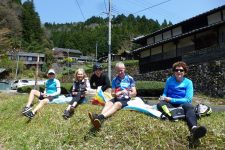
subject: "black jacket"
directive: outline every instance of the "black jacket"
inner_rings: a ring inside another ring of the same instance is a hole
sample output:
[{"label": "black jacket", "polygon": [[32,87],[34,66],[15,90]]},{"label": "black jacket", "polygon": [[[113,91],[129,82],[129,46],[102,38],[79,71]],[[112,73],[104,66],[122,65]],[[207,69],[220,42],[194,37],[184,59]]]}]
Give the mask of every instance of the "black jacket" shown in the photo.
[{"label": "black jacket", "polygon": [[104,91],[109,88],[110,88],[110,81],[108,77],[105,73],[102,73],[100,77],[97,77],[96,74],[93,74],[90,79],[90,85],[92,89],[97,89],[98,86],[102,86],[102,90]]}]

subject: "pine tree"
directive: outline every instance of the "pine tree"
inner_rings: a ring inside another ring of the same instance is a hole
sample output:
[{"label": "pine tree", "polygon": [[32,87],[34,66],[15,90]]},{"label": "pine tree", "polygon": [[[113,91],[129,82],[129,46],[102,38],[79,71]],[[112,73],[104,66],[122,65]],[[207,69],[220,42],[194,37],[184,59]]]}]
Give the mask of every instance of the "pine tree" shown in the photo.
[{"label": "pine tree", "polygon": [[35,9],[33,3],[29,1],[27,1],[23,3],[22,19],[23,29],[23,38],[24,42],[23,45],[28,48],[29,51],[36,51],[42,49],[39,45],[43,44],[42,43],[43,31],[41,27],[40,19],[38,15],[35,11]]}]

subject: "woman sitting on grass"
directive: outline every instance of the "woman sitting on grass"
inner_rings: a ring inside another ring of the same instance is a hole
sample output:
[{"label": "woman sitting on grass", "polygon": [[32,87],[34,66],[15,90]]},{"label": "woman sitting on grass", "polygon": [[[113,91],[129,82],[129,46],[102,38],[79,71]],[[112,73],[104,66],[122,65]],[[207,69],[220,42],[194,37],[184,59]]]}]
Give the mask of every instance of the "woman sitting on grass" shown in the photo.
[{"label": "woman sitting on grass", "polygon": [[168,108],[174,108],[179,107],[181,106],[184,110],[185,115],[186,117],[185,119],[190,130],[192,139],[197,140],[205,135],[207,131],[205,127],[203,126],[197,126],[197,118],[194,111],[194,106],[190,103],[192,103],[193,93],[193,84],[191,80],[185,77],[184,77],[187,73],[188,69],[186,63],[181,61],[177,61],[179,62],[174,63],[172,67],[174,75],[168,78],[166,82],[166,84],[162,97],[160,97],[161,101],[157,104],[158,111],[159,110],[166,115],[169,119],[173,119],[171,114]]},{"label": "woman sitting on grass", "polygon": [[90,84],[87,78],[87,76],[83,69],[79,69],[75,72],[74,77],[75,77],[72,89],[72,97],[73,97],[69,104],[69,105],[64,112],[63,117],[64,119],[68,119],[74,112],[74,110],[77,105],[77,104],[81,103],[86,100],[85,96],[87,92],[87,89],[90,89]]},{"label": "woman sitting on grass", "polygon": [[[31,90],[28,100],[27,104],[26,105],[23,109],[22,114],[27,117],[31,119],[34,117],[37,111],[50,101],[51,101],[58,96],[61,92],[60,84],[59,80],[55,79],[55,71],[52,69],[51,68],[48,72],[47,77],[48,75],[48,79],[45,83],[45,89],[44,93],[41,92],[37,90]],[[31,106],[33,102],[35,96],[39,98],[39,103],[32,111],[32,107]]]}]

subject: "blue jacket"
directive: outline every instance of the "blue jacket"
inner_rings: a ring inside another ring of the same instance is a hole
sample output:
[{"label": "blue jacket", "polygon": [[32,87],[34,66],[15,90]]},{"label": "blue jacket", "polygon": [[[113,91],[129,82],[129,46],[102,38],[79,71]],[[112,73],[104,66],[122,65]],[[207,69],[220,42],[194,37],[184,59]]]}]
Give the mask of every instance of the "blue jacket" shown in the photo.
[{"label": "blue jacket", "polygon": [[164,89],[163,96],[169,97],[172,98],[170,102],[172,104],[179,104],[190,103],[192,102],[193,94],[193,84],[191,80],[187,78],[184,78],[182,82],[177,82],[175,76],[172,76],[167,79],[165,88]]}]

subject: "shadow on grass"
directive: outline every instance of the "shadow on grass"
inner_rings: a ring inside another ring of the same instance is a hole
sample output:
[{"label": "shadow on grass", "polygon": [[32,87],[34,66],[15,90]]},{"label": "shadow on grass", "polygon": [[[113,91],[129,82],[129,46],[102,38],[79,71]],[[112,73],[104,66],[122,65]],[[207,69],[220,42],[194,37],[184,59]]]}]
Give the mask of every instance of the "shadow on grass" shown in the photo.
[{"label": "shadow on grass", "polygon": [[91,127],[84,137],[84,141],[88,141],[90,139],[94,137],[96,137],[97,133],[101,130],[98,129],[98,130],[93,127]]},{"label": "shadow on grass", "polygon": [[190,136],[187,137],[189,143],[189,147],[190,149],[194,149],[200,146],[201,144],[199,139],[194,139]]}]

